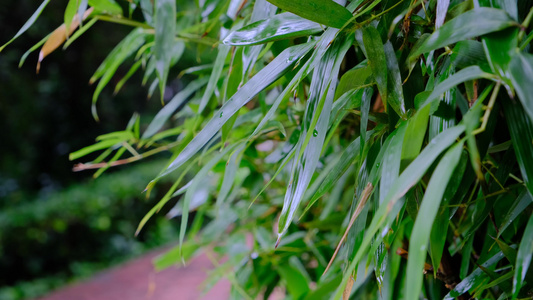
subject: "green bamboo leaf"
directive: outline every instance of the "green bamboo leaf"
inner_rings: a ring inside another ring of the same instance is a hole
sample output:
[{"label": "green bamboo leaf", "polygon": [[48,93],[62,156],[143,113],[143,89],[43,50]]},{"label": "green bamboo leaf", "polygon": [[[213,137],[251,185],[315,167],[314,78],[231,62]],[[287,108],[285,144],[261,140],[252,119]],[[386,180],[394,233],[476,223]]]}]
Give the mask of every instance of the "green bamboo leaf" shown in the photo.
[{"label": "green bamboo leaf", "polygon": [[517,253],[515,269],[513,280],[513,300],[517,298],[519,292],[524,282],[524,279],[528,270],[530,266],[533,255],[533,215],[531,215],[527,224]]},{"label": "green bamboo leaf", "polygon": [[344,56],[351,44],[352,40],[348,39],[341,43],[338,39],[331,46],[323,57],[319,65],[315,68],[310,88],[311,93],[303,120],[302,131],[298,145],[296,147],[296,156],[293,163],[290,179],[285,196],[284,203],[278,222],[278,239],[277,244],[279,244],[281,238],[287,230],[301,201],[315,171],[321,153],[329,122],[329,118],[331,111],[340,65]]},{"label": "green bamboo leaf", "polygon": [[429,143],[415,160],[404,170],[389,191],[384,202],[380,205],[373,218],[371,223],[365,231],[365,236],[353,259],[344,274],[343,281],[340,288],[337,290],[336,297],[340,297],[342,290],[353,271],[362,258],[365,253],[367,253],[369,247],[379,229],[386,225],[386,221],[391,222],[395,219],[387,217],[390,215],[395,216],[399,209],[397,202],[413,186],[419,181],[430,166],[434,163],[435,159],[455,141],[457,137],[464,132],[465,128],[463,125],[458,125],[444,131],[436,137]]},{"label": "green bamboo leaf", "polygon": [[79,158],[89,154],[93,152],[111,147],[122,142],[122,140],[118,139],[114,139],[112,140],[106,140],[87,147],[85,147],[79,150],[69,154],[69,160],[75,160]]},{"label": "green bamboo leaf", "polygon": [[143,140],[151,137],[161,129],[166,121],[173,115],[178,108],[182,106],[189,97],[195,92],[206,84],[209,79],[208,77],[203,77],[191,82],[182,90],[173,97],[156,115],[146,129],[142,136]]},{"label": "green bamboo leaf", "polygon": [[206,125],[193,139],[167,168],[158,177],[158,178],[171,172],[188,160],[210,140],[221,128],[226,121],[244,105],[264,89],[281,76],[300,58],[313,48],[314,43],[308,43],[291,47],[285,50],[280,54],[268,65],[259,72],[251,79],[217,111],[211,120]]},{"label": "green bamboo leaf", "polygon": [[347,92],[351,90],[358,89],[370,83],[369,81],[372,77],[372,72],[371,68],[367,65],[359,64],[359,65],[350,70],[343,75],[340,80],[336,90],[336,94],[335,99],[337,99],[343,95]]},{"label": "green bamboo leaf", "polygon": [[121,6],[117,4],[114,0],[89,0],[88,3],[91,7],[94,7],[97,11],[112,15],[122,15],[123,13]]},{"label": "green bamboo leaf", "polygon": [[417,112],[413,117],[409,119],[403,144],[401,152],[401,159],[402,163],[401,167],[402,171],[408,165],[419,155],[426,133],[428,125],[430,106],[425,106],[417,111]]},{"label": "green bamboo leaf", "polygon": [[[278,8],[265,0],[257,0],[254,4],[252,15],[248,24],[254,23],[258,21],[269,19],[275,16],[277,9]],[[243,49],[242,61],[243,67],[243,78],[248,78],[247,74],[251,71],[263,47],[262,44],[258,46],[248,46]]]},{"label": "green bamboo leaf", "polygon": [[520,103],[507,99],[507,101],[503,101],[504,111],[511,136],[512,143],[524,182],[530,193],[533,194],[533,125],[531,119],[527,116],[525,111],[520,104]]},{"label": "green bamboo leaf", "polygon": [[388,103],[400,117],[405,118],[406,111],[404,98],[403,93],[402,80],[396,56],[394,49],[390,41],[387,41],[384,45],[384,50],[386,61],[388,74],[387,79],[387,92],[386,96],[387,98],[386,103]]},{"label": "green bamboo leaf", "polygon": [[328,172],[326,176],[312,197],[308,205],[304,211],[304,213],[321,197],[328,191],[333,187],[333,186],[352,164],[356,162],[359,153],[360,141],[360,136],[351,143],[348,146],[343,152],[340,158],[330,172]]},{"label": "green bamboo leaf", "polygon": [[44,9],[50,1],[51,0],[44,0],[41,4],[33,14],[19,30],[12,39],[0,47],[0,52],[7,46],[26,31],[30,28],[40,15]]},{"label": "green bamboo leaf", "polygon": [[465,278],[451,291],[444,297],[444,300],[451,300],[455,299],[470,290],[480,286],[484,284],[489,276],[482,270],[493,266],[501,260],[505,256],[501,251],[489,259],[478,268],[477,268],[470,274]]},{"label": "green bamboo leaf", "polygon": [[431,93],[426,99],[421,101],[419,105],[419,109],[429,104],[438,99],[448,90],[457,85],[466,81],[482,78],[492,79],[493,75],[485,72],[478,66],[470,66],[452,75],[442,82],[438,84]]},{"label": "green bamboo leaf", "polygon": [[100,78],[92,98],[92,108],[93,118],[98,119],[96,111],[96,103],[100,94],[103,89],[111,79],[120,65],[129,57],[133,54],[144,44],[146,36],[142,29],[138,28],[132,31],[129,35],[120,42],[106,58],[102,63],[93,76],[90,81],[92,83]]},{"label": "green bamboo leaf", "polygon": [[[280,276],[285,282],[290,295],[295,299],[300,299],[304,297],[310,291],[309,286],[309,281],[305,275],[297,268],[290,264],[279,264],[276,269]],[[297,258],[293,256],[292,258]]]},{"label": "green bamboo leaf", "polygon": [[415,56],[455,43],[459,41],[468,39],[504,29],[508,27],[518,25],[515,21],[511,19],[507,13],[502,10],[498,9],[483,7],[479,7],[464,13],[458,16],[446,23],[431,35],[411,56]]},{"label": "green bamboo leaf", "polygon": [[172,53],[171,51],[174,47],[176,31],[176,1],[172,0],[157,0],[155,4],[155,42],[154,49],[155,65],[159,81],[159,85],[161,97],[163,99],[165,86],[167,81],[168,74],[172,57]]},{"label": "green bamboo leaf", "polygon": [[244,144],[239,147],[235,149],[226,163],[226,165],[220,189],[217,197],[216,204],[219,208],[227,198],[234,184],[234,183],[238,168],[239,168],[242,155],[240,155],[244,149]]},{"label": "green bamboo leaf", "polygon": [[528,206],[533,203],[533,198],[526,188],[524,189],[514,201],[511,205],[507,213],[505,214],[499,227],[498,238],[505,230],[519,215],[523,213]]},{"label": "green bamboo leaf", "polygon": [[210,78],[205,91],[200,102],[199,113],[202,113],[212,96],[222,73],[223,68],[228,54],[231,48],[231,47],[224,45],[219,45],[217,55],[212,71],[211,75],[208,77]]},{"label": "green bamboo leaf", "polygon": [[193,196],[200,187],[208,173],[224,156],[240,145],[238,144],[233,144],[232,146],[226,147],[223,151],[219,152],[216,156],[209,160],[198,172],[187,189],[187,190],[183,199],[182,215],[179,236],[179,245],[182,246],[184,241],[186,231],[188,222],[189,207],[191,203]]},{"label": "green bamboo leaf", "polygon": [[280,40],[312,35],[323,31],[323,27],[317,23],[287,12],[275,15],[271,18],[253,23],[230,33],[223,41],[224,44],[240,46],[245,45],[255,45]]},{"label": "green bamboo leaf", "polygon": [[379,196],[379,204],[383,203],[385,197],[395,181],[396,181],[400,173],[400,169],[403,155],[402,144],[407,143],[408,134],[405,132],[409,132],[411,126],[407,125],[404,121],[398,128],[398,129],[392,132],[387,139],[391,139],[386,152],[381,160],[381,172]]},{"label": "green bamboo leaf", "polygon": [[528,79],[533,78],[533,55],[531,54],[518,53],[517,55],[514,55],[509,65],[509,71],[511,80],[519,99],[528,115],[530,120],[533,121],[533,86]]},{"label": "green bamboo leaf", "polygon": [[453,175],[453,172],[461,157],[463,144],[461,141],[449,149],[439,163],[433,174],[426,190],[420,206],[419,213],[414,225],[409,242],[409,258],[407,264],[406,299],[414,299],[418,298],[422,287],[423,272],[429,239],[432,225],[439,209],[443,194],[450,179]]},{"label": "green bamboo leaf", "polygon": [[516,49],[518,45],[518,28],[513,27],[500,31],[491,33],[485,36],[482,40],[487,57],[493,73],[499,75],[503,80],[507,82],[509,77],[508,65],[516,53]]},{"label": "green bamboo leaf", "polygon": [[91,20],[82,26],[77,30],[75,31],[73,35],[69,37],[69,38],[65,43],[63,47],[63,51],[75,41],[98,21],[98,19],[96,18],[92,18]]},{"label": "green bamboo leaf", "polygon": [[490,72],[491,70],[486,54],[485,54],[483,45],[481,42],[473,40],[466,40],[457,42],[454,47],[450,56],[450,61],[456,68],[461,69],[474,65],[478,65],[480,68],[486,72]]},{"label": "green bamboo leaf", "polygon": [[368,63],[372,71],[372,74],[377,84],[377,86],[385,106],[387,106],[388,95],[387,82],[388,73],[387,66],[387,61],[382,41],[379,33],[375,27],[368,26],[363,29],[363,37],[364,47],[366,51],[366,55],[368,59]]},{"label": "green bamboo leaf", "polygon": [[281,0],[267,0],[271,3],[282,9],[293,13],[303,18],[334,28],[340,28],[348,22],[352,18],[352,14],[344,7],[331,0],[313,0],[303,1]]},{"label": "green bamboo leaf", "polygon": [[67,32],[70,32],[70,25],[73,19],[77,12],[79,3],[79,0],[69,0],[69,1],[65,10],[64,15],[64,22],[66,29]]}]

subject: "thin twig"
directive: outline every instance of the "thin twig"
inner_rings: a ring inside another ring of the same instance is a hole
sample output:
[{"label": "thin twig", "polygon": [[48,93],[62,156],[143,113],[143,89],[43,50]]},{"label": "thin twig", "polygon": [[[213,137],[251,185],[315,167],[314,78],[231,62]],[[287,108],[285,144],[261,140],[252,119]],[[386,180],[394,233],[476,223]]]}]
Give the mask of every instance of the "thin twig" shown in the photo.
[{"label": "thin twig", "polygon": [[352,216],[348,226],[344,234],[338,244],[336,249],[325,270],[323,274],[324,275],[328,270],[332,264],[340,248],[347,236],[350,230],[358,216],[364,207],[364,206],[372,193],[373,189],[373,185],[369,182],[363,191],[361,195],[361,199],[357,207]]}]

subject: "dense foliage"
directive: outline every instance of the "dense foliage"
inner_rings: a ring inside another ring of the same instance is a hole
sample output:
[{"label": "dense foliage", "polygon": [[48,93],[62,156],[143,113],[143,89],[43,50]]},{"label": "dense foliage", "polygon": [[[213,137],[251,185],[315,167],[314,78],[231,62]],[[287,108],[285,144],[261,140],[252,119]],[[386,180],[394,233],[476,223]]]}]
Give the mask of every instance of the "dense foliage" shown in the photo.
[{"label": "dense foliage", "polygon": [[143,231],[138,237],[134,237],[136,223],[146,212],[155,198],[171,184],[170,177],[147,200],[139,194],[139,187],[156,174],[158,169],[165,165],[163,160],[149,162],[110,174],[104,174],[100,180],[74,185],[64,190],[48,194],[22,204],[3,209],[0,213],[0,225],[3,230],[0,233],[0,267],[3,271],[0,277],[0,299],[5,300],[35,298],[69,282],[92,275],[97,271],[145,252],[150,249],[176,240],[178,236],[178,225],[166,220],[164,214],[152,219],[147,230]]},{"label": "dense foliage", "polygon": [[[31,50],[40,48],[38,68],[45,57],[66,41],[70,45],[96,22],[112,22],[135,27],[96,70],[91,82],[97,82],[93,99],[93,115],[98,118],[96,100],[119,66],[134,57],[130,72],[116,81],[116,92],[139,69],[144,70],[143,83],[150,83],[150,94],[158,91],[163,101],[170,70],[186,54],[197,53],[198,65],[179,71],[188,84],[167,103],[145,129],[135,115],[127,129],[99,137],[96,144],[70,154],[73,161],[98,150],[102,153],[91,163],[77,165],[78,169],[100,168],[95,175],[114,165],[130,163],[167,150],[174,153],[168,165],[146,188],[148,194],[162,177],[172,173],[180,174],[174,184],[140,223],[138,230],[172,198],[181,197],[172,215],[181,216],[180,246],[155,262],[158,269],[187,260],[202,246],[216,243],[214,251],[228,258],[209,279],[213,282],[224,276],[232,282],[232,297],[252,299],[281,287],[291,299],[355,298],[416,299],[421,295],[429,299],[477,298],[482,299],[531,298],[533,291],[533,272],[528,272],[533,252],[533,218],[531,214],[533,163],[533,56],[529,45],[533,35],[528,29],[533,16],[532,1],[501,0],[355,1],[308,0],[205,1],[141,0],[115,3],[111,0],[69,1],[65,11],[65,23]],[[45,1],[16,37],[33,23],[49,1]],[[194,221],[189,225],[189,213],[195,209]]]}]

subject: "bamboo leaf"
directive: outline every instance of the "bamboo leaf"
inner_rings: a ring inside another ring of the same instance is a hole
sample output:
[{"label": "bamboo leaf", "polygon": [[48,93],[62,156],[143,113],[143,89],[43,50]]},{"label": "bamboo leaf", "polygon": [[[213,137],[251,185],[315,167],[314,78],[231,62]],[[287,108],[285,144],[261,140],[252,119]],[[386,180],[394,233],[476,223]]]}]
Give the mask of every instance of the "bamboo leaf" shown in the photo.
[{"label": "bamboo leaf", "polygon": [[245,104],[261,91],[267,87],[285,73],[297,60],[308,52],[314,46],[314,42],[305,44],[299,45],[287,49],[280,54],[268,65],[259,72],[251,79],[217,111],[213,117],[183,150],[173,162],[158,177],[164,176],[176,169],[189,159],[209,141],[221,128],[225,122]]},{"label": "bamboo leaf", "polygon": [[112,15],[122,15],[123,12],[121,6],[117,4],[114,0],[89,0],[88,3],[91,7],[93,7],[98,11],[102,13],[104,13]]},{"label": "bamboo leaf", "polygon": [[443,93],[455,86],[466,81],[471,80],[482,78],[494,78],[491,74],[484,72],[480,67],[476,66],[472,66],[461,70],[447,78],[447,79],[437,85],[433,90],[430,95],[426,96],[428,97],[420,103],[419,106],[421,108],[427,105],[440,98]]},{"label": "bamboo leaf", "polygon": [[[404,170],[389,191],[384,202],[380,205],[373,218],[371,223],[366,230],[364,239],[345,273],[341,287],[345,285],[347,279],[368,249],[373,238],[380,228],[385,225],[386,220],[392,222],[391,218],[387,218],[389,214],[395,215],[399,208],[395,205],[402,196],[415,184],[416,184],[439,155],[453,143],[454,143],[457,137],[464,132],[465,128],[463,125],[458,125],[444,131],[436,137],[429,143],[415,160]],[[339,289],[336,296],[339,297]]]},{"label": "bamboo leaf", "polygon": [[498,237],[504,232],[507,227],[521,214],[522,214],[527,207],[533,202],[533,198],[526,188],[524,189],[510,206],[508,212],[504,216],[500,226],[499,227]]},{"label": "bamboo leaf", "polygon": [[513,298],[511,299],[516,299],[521,288],[524,282],[524,278],[525,278],[533,256],[533,215],[530,217],[521,240],[517,255],[516,260],[515,270],[513,280]]},{"label": "bamboo leaf", "polygon": [[209,79],[208,77],[204,77],[196,80],[190,83],[182,90],[173,97],[156,115],[146,129],[143,134],[142,138],[146,139],[151,137],[161,129],[166,121],[174,114],[177,109],[183,105],[190,95],[191,95],[206,84]]},{"label": "bamboo leaf", "polygon": [[7,46],[31,27],[40,15],[44,9],[50,1],[51,0],[44,0],[41,4],[33,14],[19,30],[12,39],[0,47],[0,52]]},{"label": "bamboo leaf", "polygon": [[155,4],[155,42],[154,49],[155,65],[159,81],[159,87],[162,100],[164,95],[164,90],[167,80],[170,64],[172,57],[171,49],[173,49],[173,44],[175,43],[176,27],[176,1],[172,0],[157,0]]},{"label": "bamboo leaf", "polygon": [[511,19],[507,13],[502,10],[498,9],[483,7],[479,7],[464,13],[458,16],[446,23],[432,34],[411,56],[415,56],[464,40],[479,36],[492,32],[501,30],[508,27],[517,25],[515,21]]},{"label": "bamboo leaf", "polygon": [[424,195],[411,235],[409,246],[409,258],[407,263],[406,296],[407,299],[413,299],[418,298],[422,287],[423,272],[429,239],[433,223],[439,209],[443,194],[456,166],[460,159],[462,151],[463,144],[461,141],[449,149],[439,163],[432,176]]},{"label": "bamboo leaf", "polygon": [[530,194],[533,194],[533,125],[531,119],[526,114],[526,110],[522,108],[520,104],[511,100],[504,101],[504,111],[511,136],[512,143],[515,150],[517,160],[526,186]]},{"label": "bamboo leaf", "polygon": [[275,15],[273,17],[253,23],[237,30],[231,32],[223,41],[224,44],[229,45],[241,46],[244,45],[255,45],[280,40],[301,37],[315,34],[324,31],[321,25],[288,12]]},{"label": "bamboo leaf", "polygon": [[212,71],[211,75],[209,77],[209,81],[205,91],[200,102],[199,113],[202,113],[205,108],[209,102],[214,92],[216,85],[218,82],[222,73],[223,68],[228,54],[230,50],[230,47],[225,45],[218,45],[218,51]]},{"label": "bamboo leaf", "polygon": [[348,39],[342,43],[336,40],[323,57],[317,68],[315,68],[310,88],[311,93],[304,117],[302,128],[302,134],[299,142],[296,147],[297,155],[294,160],[290,179],[278,223],[278,239],[277,244],[279,244],[281,238],[287,230],[302,199],[316,168],[321,153],[329,122],[329,118],[332,106],[340,65],[343,57],[351,44],[351,40]]},{"label": "bamboo leaf", "polygon": [[533,78],[533,55],[528,54],[519,53],[513,57],[509,65],[509,71],[511,80],[519,99],[522,104],[525,111],[528,115],[530,121],[533,121],[533,86],[528,78]]},{"label": "bamboo leaf", "polygon": [[480,267],[475,269],[472,273],[465,278],[451,291],[444,297],[444,300],[451,300],[455,299],[470,290],[474,288],[483,284],[488,276],[483,270],[498,263],[504,256],[502,252],[499,252],[484,263]]},{"label": "bamboo leaf", "polygon": [[352,18],[352,14],[344,7],[331,0],[313,0],[303,1],[281,0],[267,0],[271,3],[282,9],[293,13],[303,18],[334,28],[340,28],[348,22]]}]

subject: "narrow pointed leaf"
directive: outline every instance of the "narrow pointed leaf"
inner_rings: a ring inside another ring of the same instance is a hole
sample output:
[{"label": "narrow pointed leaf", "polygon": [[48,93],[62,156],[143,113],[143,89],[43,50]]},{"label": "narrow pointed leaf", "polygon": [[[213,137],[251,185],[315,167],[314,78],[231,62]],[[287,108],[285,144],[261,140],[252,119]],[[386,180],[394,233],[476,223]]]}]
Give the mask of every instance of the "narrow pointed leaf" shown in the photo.
[{"label": "narrow pointed leaf", "polygon": [[[444,131],[436,137],[429,143],[415,160],[404,170],[389,191],[384,201],[379,207],[365,233],[365,237],[345,273],[341,287],[345,285],[347,279],[368,249],[375,235],[381,227],[385,225],[386,221],[392,222],[395,218],[388,218],[388,217],[398,200],[414,185],[419,181],[427,170],[433,163],[435,159],[455,141],[457,137],[464,132],[465,128],[463,125],[458,125]],[[339,295],[339,289],[336,294]]]},{"label": "narrow pointed leaf", "polygon": [[318,66],[314,71],[313,78],[310,88],[311,95],[304,115],[302,135],[297,146],[297,151],[292,168],[291,178],[287,188],[283,206],[278,223],[278,244],[280,239],[287,230],[301,201],[318,164],[318,160],[321,154],[328,126],[330,113],[332,106],[337,78],[342,58],[351,44],[349,40],[343,42],[337,41],[329,48]]},{"label": "narrow pointed leaf", "polygon": [[50,1],[51,0],[44,0],[41,4],[33,14],[19,30],[12,39],[0,47],[0,52],[7,46],[31,27],[40,15],[44,9]]},{"label": "narrow pointed leaf", "polygon": [[194,155],[218,132],[226,121],[244,105],[262,90],[267,87],[285,73],[288,69],[298,59],[309,51],[313,47],[314,43],[308,43],[306,44],[298,45],[287,49],[280,54],[268,65],[259,72],[249,81],[215,113],[213,117],[206,125],[193,139],[178,156],[159,177],[163,176],[173,171]]},{"label": "narrow pointed leaf", "polygon": [[526,186],[531,194],[533,194],[533,124],[532,119],[528,118],[525,111],[519,103],[505,99],[508,101],[504,101],[504,110],[512,141],[519,167]]},{"label": "narrow pointed leaf", "polygon": [[344,7],[331,0],[310,0],[304,1],[282,0],[267,0],[271,3],[284,10],[291,12],[304,18],[334,28],[340,28],[352,18],[352,14]]},{"label": "narrow pointed leaf", "polygon": [[463,143],[458,143],[450,148],[440,161],[432,176],[424,195],[411,235],[409,243],[409,258],[407,263],[406,298],[411,299],[418,298],[422,287],[423,273],[431,230],[433,223],[439,209],[443,194],[456,166],[460,159],[463,145]]},{"label": "narrow pointed leaf", "polygon": [[323,31],[323,27],[317,23],[287,12],[275,15],[271,18],[253,23],[230,33],[223,41],[224,44],[240,46],[245,45],[255,45],[284,39],[288,39],[312,35]]},{"label": "narrow pointed leaf", "polygon": [[481,265],[481,268],[477,268],[469,275],[463,280],[451,291],[443,298],[446,300],[450,300],[455,299],[459,296],[478,286],[482,285],[485,281],[487,279],[488,275],[484,272],[482,268],[485,268],[485,269],[498,263],[504,256],[502,252],[499,252]]},{"label": "narrow pointed leaf", "polygon": [[199,113],[203,112],[203,111],[209,102],[215,90],[217,84],[221,76],[224,65],[228,54],[231,47],[224,45],[218,45],[218,51],[212,71],[211,75],[208,77],[210,78],[205,91],[202,97],[199,108]]},{"label": "narrow pointed leaf", "polygon": [[525,188],[510,206],[509,210],[504,216],[500,226],[499,227],[498,237],[518,216],[524,212],[527,207],[533,203],[533,198],[526,188]]},{"label": "narrow pointed leaf", "polygon": [[517,24],[505,11],[498,9],[484,7],[480,7],[469,11],[458,16],[446,23],[425,40],[425,42],[411,55],[415,56],[464,40],[479,36],[506,28]]},{"label": "narrow pointed leaf", "polygon": [[531,122],[533,122],[533,86],[531,83],[530,79],[533,78],[533,55],[520,53],[515,55],[511,61],[509,67],[509,71],[512,82],[519,99],[528,115]]},{"label": "narrow pointed leaf", "polygon": [[472,66],[461,70],[458,72],[452,75],[442,82],[438,84],[427,98],[420,103],[420,109],[426,105],[430,104],[434,101],[440,98],[443,93],[455,86],[461,83],[471,80],[482,78],[492,78],[492,75],[483,71],[480,67],[476,66]]},{"label": "narrow pointed leaf", "polygon": [[528,270],[530,266],[533,254],[533,215],[531,215],[527,224],[517,253],[515,269],[513,280],[513,299],[516,299],[521,288],[524,282],[524,279]]},{"label": "narrow pointed leaf", "polygon": [[176,1],[172,0],[157,0],[155,4],[155,38],[154,53],[156,69],[159,80],[159,84],[161,96],[161,99],[163,99],[165,85],[167,80],[170,63],[172,56],[171,50],[175,42],[176,28]]},{"label": "narrow pointed leaf", "polygon": [[208,80],[208,77],[204,77],[194,81],[190,83],[182,90],[173,97],[156,115],[148,126],[143,134],[142,138],[144,139],[152,137],[156,133],[161,129],[166,121],[175,113],[177,109],[183,105],[190,95],[191,95],[206,84]]}]

